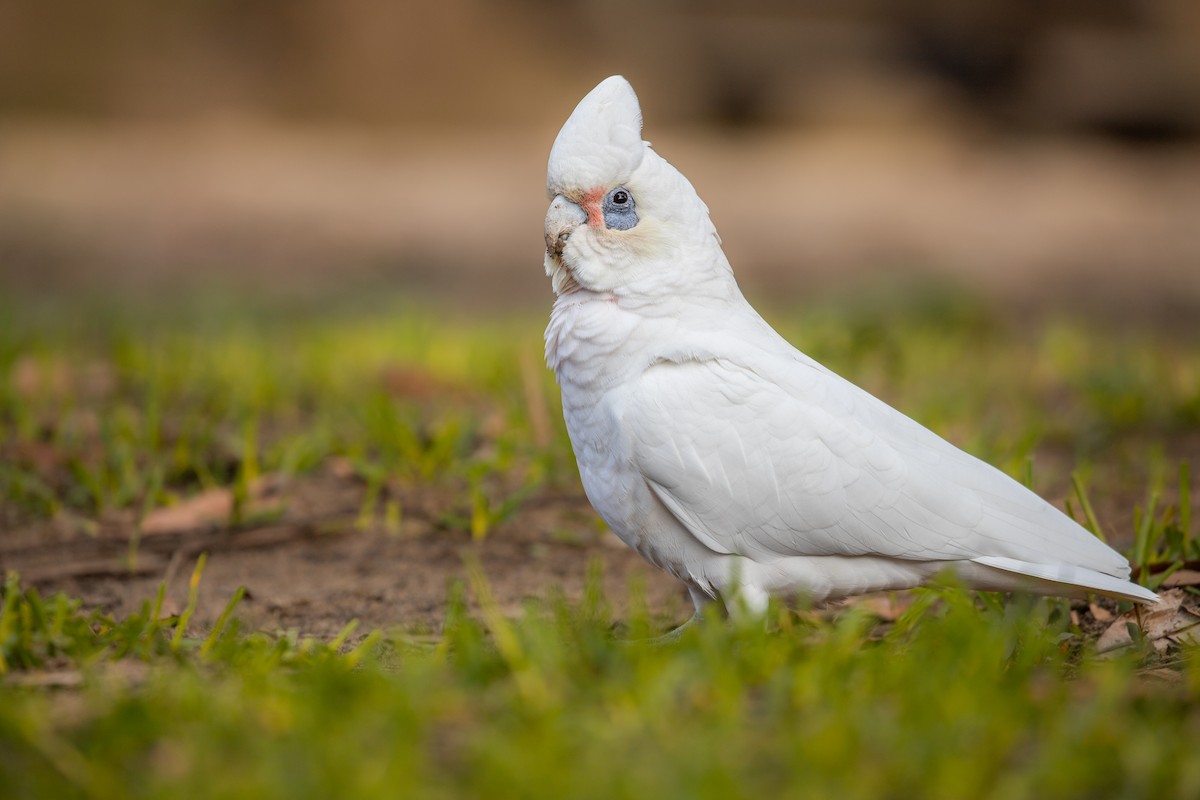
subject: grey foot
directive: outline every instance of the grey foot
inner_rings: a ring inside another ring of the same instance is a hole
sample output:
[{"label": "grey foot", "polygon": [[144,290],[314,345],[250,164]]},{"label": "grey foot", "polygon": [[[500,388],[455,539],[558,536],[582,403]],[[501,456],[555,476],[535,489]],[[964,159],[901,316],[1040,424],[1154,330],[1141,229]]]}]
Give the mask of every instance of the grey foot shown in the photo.
[{"label": "grey foot", "polygon": [[685,630],[694,625],[699,621],[721,609],[720,603],[697,589],[689,586],[688,591],[695,607],[695,612],[687,621],[661,636],[644,639],[628,640],[624,644],[651,645],[668,645],[678,642],[684,634]]}]

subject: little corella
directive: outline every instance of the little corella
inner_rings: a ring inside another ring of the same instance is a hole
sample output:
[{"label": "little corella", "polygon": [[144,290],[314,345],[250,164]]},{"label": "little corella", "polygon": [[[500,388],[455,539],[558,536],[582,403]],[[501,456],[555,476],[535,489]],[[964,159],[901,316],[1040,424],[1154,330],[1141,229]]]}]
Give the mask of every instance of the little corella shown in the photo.
[{"label": "little corella", "polygon": [[760,614],[771,596],[804,596],[816,602],[860,593],[917,586],[947,570],[971,587],[1065,595],[1095,593],[1153,603],[1157,595],[1129,581],[1130,567],[1124,558],[1037,495],[991,466],[969,455],[792,347],[761,318],[741,294],[705,206],[688,180],[641,139],[641,111],[628,81],[616,75],[601,82],[578,104],[553,143],[546,182],[552,200],[545,221],[545,267],[557,296],[546,335],[546,358],[561,388],[565,419],[586,494],[600,516],[629,547],[686,584],[698,611],[717,600],[736,613]]}]

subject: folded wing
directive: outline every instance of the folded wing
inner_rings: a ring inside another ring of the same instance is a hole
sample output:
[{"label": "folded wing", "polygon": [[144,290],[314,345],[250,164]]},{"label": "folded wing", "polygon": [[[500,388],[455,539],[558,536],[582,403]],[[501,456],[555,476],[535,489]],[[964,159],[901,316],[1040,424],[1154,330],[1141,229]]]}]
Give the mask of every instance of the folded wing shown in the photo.
[{"label": "folded wing", "polygon": [[874,555],[925,561],[973,561],[993,568],[1143,599],[1153,594],[1126,583],[1130,569],[1125,559],[1035,494],[991,466],[962,451],[855,386],[795,352],[795,358],[763,358],[748,364],[720,358],[655,364],[638,381],[623,412],[637,466],[655,494],[692,534],[711,549],[765,561],[785,556]]}]

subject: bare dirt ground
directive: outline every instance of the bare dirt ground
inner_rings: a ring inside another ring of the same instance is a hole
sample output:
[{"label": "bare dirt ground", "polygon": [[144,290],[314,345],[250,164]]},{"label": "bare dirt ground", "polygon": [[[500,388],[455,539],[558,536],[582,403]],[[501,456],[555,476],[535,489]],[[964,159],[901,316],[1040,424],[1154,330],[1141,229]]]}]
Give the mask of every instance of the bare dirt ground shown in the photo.
[{"label": "bare dirt ground", "polygon": [[[282,130],[235,120],[191,126],[59,126],[9,123],[0,127],[0,290],[33,299],[100,290],[176,297],[216,283],[255,293],[322,293],[347,284],[380,285],[487,309],[549,304],[549,287],[541,272],[542,174],[553,130],[430,137],[327,130]],[[648,131],[663,152],[689,175],[712,210],[730,258],[749,294],[799,298],[881,271],[918,271],[953,281],[999,301],[1048,308],[1098,308],[1113,317],[1193,318],[1200,307],[1200,150],[1119,151],[1097,144],[1055,141],[1002,143],[932,130],[866,134],[776,132],[740,137]],[[134,517],[117,513],[95,522],[65,518],[0,536],[0,566],[42,591],[63,590],[119,615],[132,610],[168,581],[168,611],[183,608],[195,558],[209,553],[195,626],[209,626],[239,584],[248,588],[238,616],[250,627],[331,636],[353,618],[370,627],[436,628],[443,618],[449,584],[464,575],[464,559],[479,559],[503,608],[514,612],[526,597],[581,594],[590,561],[601,562],[610,597],[625,597],[630,581],[645,586],[649,606],[676,622],[690,613],[682,589],[597,528],[584,496],[537,496],[481,542],[438,524],[437,498],[396,488],[405,516],[397,529],[357,525],[364,488],[350,476],[330,470],[274,490],[285,512],[271,521],[237,527],[166,524],[133,540]],[[1114,498],[1108,513],[1127,516],[1137,495]]]},{"label": "bare dirt ground", "polygon": [[202,631],[211,624],[240,585],[247,590],[237,615],[249,628],[332,637],[354,618],[361,622],[360,633],[376,628],[398,628],[412,632],[436,631],[443,620],[452,583],[466,580],[468,563],[479,562],[503,611],[516,616],[527,599],[561,596],[577,600],[582,595],[591,569],[601,568],[606,596],[624,599],[636,585],[645,595],[650,607],[667,622],[686,619],[691,604],[681,586],[649,566],[608,533],[599,530],[583,494],[534,496],[515,516],[478,541],[437,521],[447,509],[433,491],[391,487],[393,499],[403,498],[404,516],[398,525],[362,524],[358,519],[366,486],[345,472],[328,469],[285,485],[271,486],[262,501],[283,513],[268,520],[233,526],[207,521],[201,508],[211,497],[190,501],[144,523],[144,534],[134,540],[137,524],[131,513],[111,513],[95,527],[67,518],[6,532],[0,543],[0,570],[18,570],[24,584],[45,593],[61,590],[120,617],[154,596],[161,581],[168,583],[165,612],[178,613],[187,603],[190,576],[200,553],[208,553],[194,625]]}]

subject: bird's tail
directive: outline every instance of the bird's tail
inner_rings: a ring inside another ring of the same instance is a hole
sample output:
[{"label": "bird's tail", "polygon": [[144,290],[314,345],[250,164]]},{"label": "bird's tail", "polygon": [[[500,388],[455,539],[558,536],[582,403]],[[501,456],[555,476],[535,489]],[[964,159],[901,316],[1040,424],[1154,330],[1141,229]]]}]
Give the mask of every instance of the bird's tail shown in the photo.
[{"label": "bird's tail", "polygon": [[1042,590],[1047,593],[1070,595],[1082,590],[1141,603],[1152,604],[1159,602],[1159,596],[1152,591],[1129,581],[1084,567],[1067,564],[1053,564],[1033,563],[1000,556],[982,556],[972,559],[973,563],[1008,573],[1035,579],[1034,584],[1026,587],[1035,590],[1039,588],[1036,584],[1043,584]]}]

